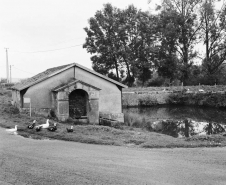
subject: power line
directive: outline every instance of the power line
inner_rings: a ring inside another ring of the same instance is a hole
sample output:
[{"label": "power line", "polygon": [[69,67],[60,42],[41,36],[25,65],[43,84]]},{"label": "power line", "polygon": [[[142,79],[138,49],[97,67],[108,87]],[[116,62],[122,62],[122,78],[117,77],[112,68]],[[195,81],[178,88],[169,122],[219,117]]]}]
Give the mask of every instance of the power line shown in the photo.
[{"label": "power line", "polygon": [[50,46],[54,46],[57,45],[68,42],[79,39],[84,39],[84,37],[76,37],[78,38],[74,38],[69,40],[70,39],[60,41],[53,44],[48,45]]},{"label": "power line", "polygon": [[54,51],[67,49],[80,46],[84,44],[78,44],[80,45],[75,45],[67,47],[54,49],[50,50],[46,50],[36,51],[29,52],[25,51],[10,51],[12,52],[25,53],[37,53],[46,52],[50,52]]},{"label": "power line", "polygon": [[34,73],[31,73],[27,71],[25,71],[14,66],[11,66],[16,69],[30,74],[35,75]]}]

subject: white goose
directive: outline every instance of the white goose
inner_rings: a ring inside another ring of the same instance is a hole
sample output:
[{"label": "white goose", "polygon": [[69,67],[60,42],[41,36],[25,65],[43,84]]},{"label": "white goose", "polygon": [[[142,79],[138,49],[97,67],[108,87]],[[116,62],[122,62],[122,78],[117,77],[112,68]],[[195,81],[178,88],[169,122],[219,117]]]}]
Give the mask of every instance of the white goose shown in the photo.
[{"label": "white goose", "polygon": [[36,126],[36,128],[39,127],[44,128],[48,128],[49,126],[49,119],[47,119],[45,124],[43,124]]},{"label": "white goose", "polygon": [[17,130],[17,125],[15,125],[15,128],[7,129],[5,130],[8,132],[16,132]]}]

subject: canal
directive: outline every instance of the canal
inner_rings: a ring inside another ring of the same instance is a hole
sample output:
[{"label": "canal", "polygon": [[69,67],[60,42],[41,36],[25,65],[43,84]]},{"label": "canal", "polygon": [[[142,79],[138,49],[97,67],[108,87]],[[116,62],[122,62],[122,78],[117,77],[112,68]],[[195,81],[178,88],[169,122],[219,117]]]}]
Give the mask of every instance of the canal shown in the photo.
[{"label": "canal", "polygon": [[[189,128],[189,135],[197,135],[195,134],[201,135],[214,134],[218,133],[225,132],[226,128],[226,109],[220,109],[205,107],[184,106],[172,105],[165,105],[163,106],[146,107],[132,108],[124,108],[123,112],[125,116],[125,122],[128,126],[146,128],[151,131],[156,131],[169,134],[167,135],[172,135],[177,137],[187,135],[184,133],[186,126]],[[185,124],[185,120],[189,120],[188,125]],[[154,129],[156,128],[157,123],[158,125],[158,129]],[[173,134],[170,132],[173,131]]]}]

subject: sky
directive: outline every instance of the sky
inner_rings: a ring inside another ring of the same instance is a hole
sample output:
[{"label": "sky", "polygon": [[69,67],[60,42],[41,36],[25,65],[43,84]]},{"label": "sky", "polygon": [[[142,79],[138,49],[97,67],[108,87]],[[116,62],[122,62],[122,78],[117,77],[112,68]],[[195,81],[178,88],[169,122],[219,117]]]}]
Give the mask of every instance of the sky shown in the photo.
[{"label": "sky", "polygon": [[85,49],[81,48],[85,41],[86,35],[84,28],[88,26],[88,19],[94,16],[96,11],[103,9],[103,4],[110,3],[114,6],[120,8],[126,8],[128,5],[133,4],[139,9],[144,11],[152,9],[154,5],[152,1],[149,5],[147,0],[66,0],[0,0],[0,78],[6,78],[6,48],[8,48],[8,57],[9,67],[11,64],[11,72],[12,78],[27,78],[35,75],[49,68],[72,63],[77,63],[82,65],[91,69],[92,63],[90,59],[91,55]]}]

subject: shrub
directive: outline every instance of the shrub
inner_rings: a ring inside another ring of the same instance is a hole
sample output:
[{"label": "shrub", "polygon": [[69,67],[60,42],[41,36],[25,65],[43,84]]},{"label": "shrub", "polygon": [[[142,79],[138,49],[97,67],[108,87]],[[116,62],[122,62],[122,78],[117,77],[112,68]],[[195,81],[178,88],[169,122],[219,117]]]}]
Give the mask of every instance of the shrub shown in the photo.
[{"label": "shrub", "polygon": [[149,87],[152,86],[158,86],[156,87],[161,86],[164,84],[165,80],[163,77],[155,77],[157,78],[153,78],[147,82],[147,86]]},{"label": "shrub", "polygon": [[140,97],[139,98],[139,106],[146,106],[157,105],[158,103],[158,102],[156,98],[157,97],[154,97],[149,95],[145,95]]},{"label": "shrub", "polygon": [[125,114],[124,120],[127,126],[134,127],[141,127],[142,123],[141,117],[137,114],[129,113],[125,113],[124,116]]},{"label": "shrub", "polygon": [[18,108],[11,105],[7,106],[9,107],[4,108],[4,112],[11,114],[19,114],[19,109]]}]

